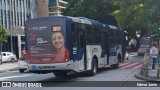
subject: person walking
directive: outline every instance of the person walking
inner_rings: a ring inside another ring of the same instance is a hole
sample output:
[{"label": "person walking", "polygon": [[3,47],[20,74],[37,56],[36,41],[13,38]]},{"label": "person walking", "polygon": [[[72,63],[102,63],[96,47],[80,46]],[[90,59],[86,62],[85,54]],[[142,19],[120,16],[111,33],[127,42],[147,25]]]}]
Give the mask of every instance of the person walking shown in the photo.
[{"label": "person walking", "polygon": [[156,44],[153,44],[152,49],[151,47],[150,52],[152,60],[152,69],[155,69],[155,64],[157,63],[158,59],[158,47],[157,49]]}]

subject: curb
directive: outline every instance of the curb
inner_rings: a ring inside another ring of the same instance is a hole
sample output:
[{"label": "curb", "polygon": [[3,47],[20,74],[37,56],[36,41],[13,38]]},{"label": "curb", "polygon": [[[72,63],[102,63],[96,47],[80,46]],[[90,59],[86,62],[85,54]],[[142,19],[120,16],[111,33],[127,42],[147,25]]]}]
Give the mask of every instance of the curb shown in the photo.
[{"label": "curb", "polygon": [[153,82],[160,82],[160,79],[156,79],[149,77],[142,76],[140,73],[140,71],[137,71],[137,73],[135,75],[136,78],[148,81]]}]

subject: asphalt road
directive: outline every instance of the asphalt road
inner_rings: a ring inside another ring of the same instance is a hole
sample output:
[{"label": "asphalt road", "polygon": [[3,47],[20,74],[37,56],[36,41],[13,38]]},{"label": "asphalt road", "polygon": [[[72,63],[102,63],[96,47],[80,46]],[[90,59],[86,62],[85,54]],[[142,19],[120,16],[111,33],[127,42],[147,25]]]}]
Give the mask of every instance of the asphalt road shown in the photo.
[{"label": "asphalt road", "polygon": [[[41,81],[43,85],[46,84],[46,86],[50,86],[49,87],[45,87],[45,89],[46,90],[51,90],[49,89],[55,90],[59,90],[59,88],[57,87],[61,87],[61,89],[60,90],[64,90],[62,89],[69,90],[75,89],[77,90],[81,89],[82,90],[89,89],[96,90],[100,88],[96,88],[98,87],[102,87],[99,89],[104,90],[106,90],[106,88],[110,90],[119,90],[127,88],[131,90],[132,90],[133,86],[132,88],[127,86],[128,84],[134,81],[144,81],[136,78],[135,79],[135,74],[139,68],[143,59],[143,57],[141,56],[136,56],[136,54],[131,54],[130,57],[129,61],[127,61],[123,63],[119,64],[122,66],[118,69],[114,69],[110,68],[98,70],[100,71],[94,76],[88,76],[84,74],[75,75],[73,74],[72,76],[72,74],[67,77],[61,78],[56,78],[53,73],[45,74],[35,74],[26,72],[24,73],[19,73],[18,71],[14,71],[6,72],[0,74],[0,81],[10,81],[14,82],[18,81],[22,81],[21,83],[25,82],[25,81],[33,83],[37,82],[40,83]],[[34,90],[40,90],[44,89],[44,88],[31,88]],[[140,89],[139,90],[147,90],[145,87],[140,87]],[[9,88],[5,88],[5,90],[9,90]],[[117,87],[122,87],[120,88],[115,88]],[[18,88],[16,88],[16,90],[20,89]],[[28,88],[24,88],[22,89],[26,89]],[[14,90],[15,88],[11,89]],[[138,68],[135,68],[136,67]],[[1,87],[0,89],[1,90]]]}]

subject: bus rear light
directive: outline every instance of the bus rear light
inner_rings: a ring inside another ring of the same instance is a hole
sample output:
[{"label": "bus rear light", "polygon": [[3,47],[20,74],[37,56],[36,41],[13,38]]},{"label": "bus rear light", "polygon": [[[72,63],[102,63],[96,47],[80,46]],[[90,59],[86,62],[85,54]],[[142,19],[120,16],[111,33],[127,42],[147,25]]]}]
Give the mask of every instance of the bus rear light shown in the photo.
[{"label": "bus rear light", "polygon": [[29,62],[29,53],[27,49],[26,52],[26,61]]},{"label": "bus rear light", "polygon": [[67,52],[65,54],[65,60],[66,62],[70,60],[70,54],[71,53]]}]

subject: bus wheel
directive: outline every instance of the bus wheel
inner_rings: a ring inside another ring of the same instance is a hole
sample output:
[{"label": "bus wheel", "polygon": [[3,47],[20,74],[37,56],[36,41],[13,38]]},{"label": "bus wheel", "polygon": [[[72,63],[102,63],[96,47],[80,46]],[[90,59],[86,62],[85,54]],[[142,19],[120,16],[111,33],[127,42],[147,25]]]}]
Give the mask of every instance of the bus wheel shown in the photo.
[{"label": "bus wheel", "polygon": [[57,77],[63,77],[67,76],[67,72],[53,72],[53,74]]},{"label": "bus wheel", "polygon": [[116,69],[119,68],[119,62],[116,62],[118,63],[112,66]]},{"label": "bus wheel", "polygon": [[92,66],[92,68],[89,73],[92,77],[93,76],[97,73],[97,67],[98,69],[97,63],[95,59],[93,59]]},{"label": "bus wheel", "polygon": [[24,73],[25,69],[19,69],[20,74],[21,73]]},{"label": "bus wheel", "polygon": [[113,69],[114,67],[115,69],[119,68],[119,62],[121,61],[121,57],[116,58],[118,59],[116,64],[113,65]]}]

